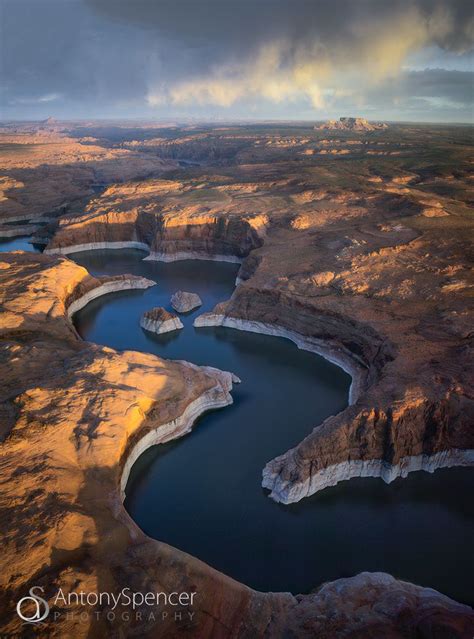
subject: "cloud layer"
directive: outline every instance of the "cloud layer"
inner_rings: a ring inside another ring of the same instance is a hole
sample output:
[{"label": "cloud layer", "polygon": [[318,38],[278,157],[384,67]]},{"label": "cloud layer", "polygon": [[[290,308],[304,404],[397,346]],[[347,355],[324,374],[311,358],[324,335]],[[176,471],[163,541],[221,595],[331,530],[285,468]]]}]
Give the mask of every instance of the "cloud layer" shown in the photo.
[{"label": "cloud layer", "polygon": [[[398,112],[402,120],[427,109],[438,119],[472,118],[472,49],[474,38],[474,18],[470,3],[459,0],[330,0],[89,0],[1,0],[5,19],[5,39],[2,49],[2,71],[9,114],[15,105],[42,105],[43,110],[57,101],[44,98],[57,95],[63,108],[96,115],[97,111],[120,115],[202,115],[243,116],[324,117],[344,108],[384,118]],[[442,68],[449,59],[449,69]]]}]

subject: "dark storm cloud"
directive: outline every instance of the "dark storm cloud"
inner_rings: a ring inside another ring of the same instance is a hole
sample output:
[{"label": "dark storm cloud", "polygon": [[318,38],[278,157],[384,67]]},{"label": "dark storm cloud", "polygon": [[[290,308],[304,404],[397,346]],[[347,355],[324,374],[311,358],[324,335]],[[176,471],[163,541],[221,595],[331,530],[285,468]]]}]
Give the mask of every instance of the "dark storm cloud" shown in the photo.
[{"label": "dark storm cloud", "polygon": [[111,30],[107,23],[85,9],[80,2],[56,0],[14,1],[2,1],[2,20],[1,67],[3,91],[8,100],[33,101],[47,95],[66,95],[72,99],[87,99],[93,96],[102,100],[113,94],[118,99],[128,98],[132,92],[143,92],[147,89],[143,76],[137,73],[145,53],[142,34],[137,30],[119,26]]},{"label": "dark storm cloud", "polygon": [[[411,82],[403,69],[410,55],[430,46],[438,51],[437,62],[442,66],[444,52],[464,52],[472,47],[474,22],[470,3],[459,0],[330,0],[0,0],[2,19],[1,65],[3,114],[9,117],[25,114],[90,115],[171,114],[180,109],[192,115],[200,106],[213,105],[231,115],[247,106],[265,112],[265,105],[289,104],[288,115],[298,112],[298,104],[319,113],[352,100],[356,106],[376,95],[375,85],[389,102],[395,93],[419,95],[420,83]],[[467,77],[448,70],[441,80],[437,94],[434,79],[428,88],[441,99],[457,102],[465,99]],[[385,90],[388,78],[394,91]],[[381,118],[384,106],[377,100]]]},{"label": "dark storm cloud", "polygon": [[[316,38],[333,46],[356,38],[359,25],[366,24],[376,27],[404,14],[411,17],[415,11],[431,30],[430,40],[443,48],[459,51],[473,48],[473,13],[471,0],[230,0],[126,0],[85,0],[90,7],[112,19],[154,30],[190,44],[211,43],[215,46],[245,48],[276,37],[289,37],[296,42],[306,38]],[[439,29],[439,20],[444,23],[444,29]]]}]

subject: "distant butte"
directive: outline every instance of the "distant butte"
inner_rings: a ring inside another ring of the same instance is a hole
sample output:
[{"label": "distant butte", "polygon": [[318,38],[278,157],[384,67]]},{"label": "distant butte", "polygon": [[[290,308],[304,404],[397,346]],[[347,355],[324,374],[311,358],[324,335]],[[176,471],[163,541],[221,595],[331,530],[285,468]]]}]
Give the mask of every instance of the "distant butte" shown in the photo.
[{"label": "distant butte", "polygon": [[338,120],[328,120],[325,124],[314,126],[315,130],[336,130],[359,131],[369,131],[380,130],[388,128],[387,123],[369,123],[365,118],[355,117],[342,117]]}]

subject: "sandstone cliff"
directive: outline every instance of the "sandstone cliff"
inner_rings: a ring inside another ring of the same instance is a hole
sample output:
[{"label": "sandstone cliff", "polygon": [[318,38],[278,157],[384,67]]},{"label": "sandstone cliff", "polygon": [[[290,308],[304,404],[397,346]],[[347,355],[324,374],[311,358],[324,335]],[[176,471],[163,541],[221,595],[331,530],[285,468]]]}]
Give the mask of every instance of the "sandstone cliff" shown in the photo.
[{"label": "sandstone cliff", "polygon": [[[177,253],[183,257],[202,257],[217,256],[237,260],[247,255],[254,248],[261,245],[266,220],[252,214],[240,216],[240,210],[234,215],[224,216],[220,214],[222,196],[211,193],[202,195],[210,198],[203,207],[194,193],[179,182],[156,181],[111,187],[101,197],[91,201],[84,216],[61,220],[59,227],[46,249],[47,253],[69,253],[90,248],[133,246],[150,251],[149,259],[172,259]],[[177,198],[182,198],[190,204],[181,214],[176,211]]]}]

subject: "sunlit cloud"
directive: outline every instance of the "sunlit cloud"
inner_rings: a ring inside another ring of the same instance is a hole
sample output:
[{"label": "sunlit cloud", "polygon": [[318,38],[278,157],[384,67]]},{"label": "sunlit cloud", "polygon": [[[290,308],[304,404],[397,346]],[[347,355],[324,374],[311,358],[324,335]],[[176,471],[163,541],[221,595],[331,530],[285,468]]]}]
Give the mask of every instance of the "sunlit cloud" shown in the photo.
[{"label": "sunlit cloud", "polygon": [[40,104],[53,102],[61,99],[62,95],[58,93],[48,93],[43,95],[31,97],[21,97],[11,101],[10,104]]},{"label": "sunlit cloud", "polygon": [[62,97],[60,94],[55,93],[51,93],[39,97],[37,102],[43,103],[52,102],[58,100]]},{"label": "sunlit cloud", "polygon": [[228,108],[239,102],[264,100],[275,103],[304,101],[316,111],[329,108],[342,96],[351,96],[355,105],[367,103],[367,95],[375,87],[383,84],[389,79],[396,82],[403,72],[407,59],[425,48],[449,41],[454,28],[453,18],[447,6],[439,6],[427,17],[416,5],[405,7],[388,18],[375,16],[368,20],[355,20],[343,39],[326,40],[316,32],[311,32],[299,40],[281,38],[259,46],[253,55],[237,62],[233,60],[214,65],[205,72],[186,79],[177,78],[161,84],[157,90],[152,83],[147,98],[149,105],[215,105]]}]

